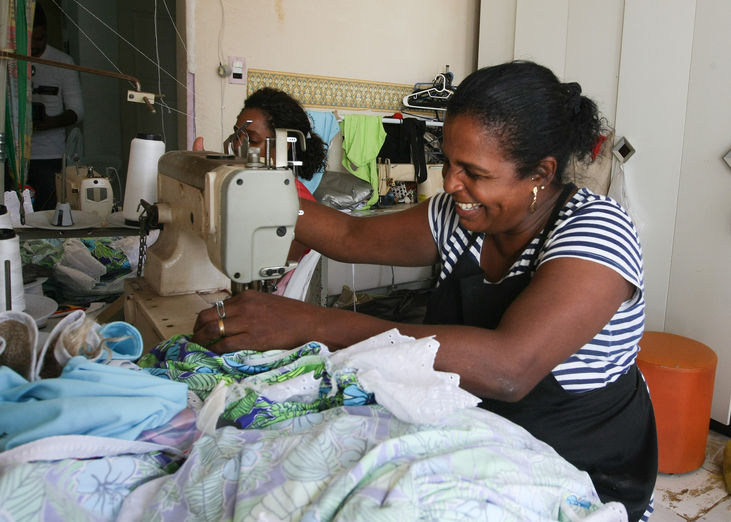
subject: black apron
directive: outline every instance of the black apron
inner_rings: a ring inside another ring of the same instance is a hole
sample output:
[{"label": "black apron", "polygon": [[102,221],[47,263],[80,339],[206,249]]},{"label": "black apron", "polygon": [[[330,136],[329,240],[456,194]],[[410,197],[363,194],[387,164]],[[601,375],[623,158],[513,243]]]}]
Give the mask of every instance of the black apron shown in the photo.
[{"label": "black apron", "polygon": [[[602,502],[618,501],[624,504],[631,520],[639,520],[650,502],[657,474],[657,441],[654,415],[647,388],[637,367],[634,363],[629,371],[616,381],[603,388],[581,393],[566,392],[550,372],[521,400],[513,403],[484,398],[480,406],[501,415],[522,426],[534,436],[552,446],[559,454],[578,468],[589,473]],[[453,270],[433,293],[428,303],[425,324],[459,324],[495,329],[506,309],[529,283],[536,266],[538,255],[568,196],[576,188],[570,184],[564,188],[540,237],[528,271],[495,284],[484,284],[484,272],[467,253],[476,239],[475,233]]]}]

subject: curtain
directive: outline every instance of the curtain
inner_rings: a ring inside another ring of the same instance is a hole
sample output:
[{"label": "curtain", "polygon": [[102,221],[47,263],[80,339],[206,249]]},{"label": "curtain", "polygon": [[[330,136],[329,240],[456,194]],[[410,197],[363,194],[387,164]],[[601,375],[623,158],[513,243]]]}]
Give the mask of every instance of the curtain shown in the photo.
[{"label": "curtain", "polygon": [[[6,190],[15,190],[20,193],[25,184],[29,161],[32,131],[32,114],[30,110],[32,93],[31,84],[31,63],[12,60],[8,60],[5,128],[7,147],[7,164],[12,183]],[[5,47],[12,49],[18,54],[29,55],[35,0],[9,0],[8,41],[4,43]]]}]

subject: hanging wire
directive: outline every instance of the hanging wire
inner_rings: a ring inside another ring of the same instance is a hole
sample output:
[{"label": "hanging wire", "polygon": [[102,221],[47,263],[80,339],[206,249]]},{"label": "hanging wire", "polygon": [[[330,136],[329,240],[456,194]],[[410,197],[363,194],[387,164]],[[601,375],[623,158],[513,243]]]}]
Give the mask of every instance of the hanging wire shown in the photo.
[{"label": "hanging wire", "polygon": [[223,52],[223,41],[225,26],[225,8],[223,0],[219,0],[220,5],[221,9],[221,23],[219,33],[218,45],[218,49],[219,59],[220,63],[223,63],[224,59]]},{"label": "hanging wire", "polygon": [[[157,0],[155,0],[154,5],[153,18],[156,61],[157,77],[157,88],[158,94],[162,92],[160,69],[161,70],[160,64],[157,19],[157,13],[158,5]],[[163,142],[167,143],[167,138],[165,130],[165,110],[160,110],[160,120],[163,139]],[[167,104],[162,98],[160,104],[163,109],[166,108]],[[170,112],[168,109],[168,115]]]},{"label": "hanging wire", "polygon": [[[132,43],[97,16],[77,0],[73,0],[75,3],[116,36],[136,51],[151,63],[157,67],[158,63],[143,52]],[[70,16],[70,15],[63,10],[56,0],[51,0],[52,3],[58,7],[61,11],[98,50],[99,49],[88,34],[86,34]],[[170,78],[184,88],[187,89],[187,86],[181,82],[173,75],[163,69],[161,70]],[[100,50],[100,51],[115,68],[120,72],[116,65]]]},{"label": "hanging wire", "polygon": [[69,14],[62,8],[56,0],[50,0],[78,30],[82,34],[86,37],[89,41],[99,52],[111,65],[117,72],[122,73],[121,69],[110,59],[92,39],[80,26],[77,22],[73,20]]},{"label": "hanging wire", "polygon": [[[224,58],[223,55],[223,40],[225,25],[225,9],[223,0],[219,0],[221,11],[221,20],[218,43],[219,65],[223,65]],[[227,134],[225,130],[224,122],[225,110],[225,100],[224,96],[225,92],[225,81],[223,77],[220,78],[221,94],[221,108],[220,106],[221,115],[220,119],[221,131],[220,141],[222,142],[224,138]]]},{"label": "hanging wire", "polygon": [[[159,55],[157,61],[149,57],[141,50],[77,0],[72,1],[122,41],[128,45],[152,64],[158,69],[158,90],[160,90],[161,83],[160,78],[160,72],[164,73],[176,83],[182,87],[187,94],[190,90],[189,87],[180,81],[173,75],[160,66]],[[59,10],[97,50],[111,65],[117,72],[122,73],[121,69],[102,50],[71,16],[68,12],[64,10],[57,0],[50,0]],[[173,112],[186,116],[192,116],[196,119],[205,119],[205,117],[185,112],[169,106],[160,96],[155,97],[155,104],[160,105],[161,108],[167,109],[168,113]],[[179,32],[168,7],[167,3],[163,0],[168,16],[183,47],[187,51],[185,44]],[[155,15],[155,32],[156,52],[158,43],[157,26],[157,21]],[[219,55],[221,54],[222,42],[222,30],[219,36]],[[224,21],[223,4],[221,0],[222,14],[222,21]],[[157,1],[155,4],[155,10],[157,10]]]},{"label": "hanging wire", "polygon": [[172,16],[167,3],[166,0],[162,0],[169,18],[178,38],[178,39],[187,55],[187,48],[184,40],[179,32],[175,21]]}]

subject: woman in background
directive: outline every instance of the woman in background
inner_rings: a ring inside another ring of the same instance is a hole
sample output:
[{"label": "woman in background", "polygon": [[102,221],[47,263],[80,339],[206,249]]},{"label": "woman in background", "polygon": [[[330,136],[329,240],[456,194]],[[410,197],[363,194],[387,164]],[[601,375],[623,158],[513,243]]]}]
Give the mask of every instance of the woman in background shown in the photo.
[{"label": "woman in background", "polygon": [[424,325],[400,324],[340,309],[324,308],[248,290],[226,301],[225,337],[221,337],[215,309],[200,312],[192,340],[220,353],[243,349],[288,349],[316,339],[335,351],[392,328],[417,338],[435,335],[440,344],[434,369],[460,374],[460,386],[483,399],[481,406],[521,425],[591,477],[602,501],[622,501],[632,521],[649,517],[657,467],[657,446],[654,416],[646,384],[635,362],[644,328],[645,309],[642,254],[639,238],[629,215],[614,200],[562,182],[562,175],[571,156],[588,160],[604,129],[594,102],[582,95],[578,83],[561,83],[551,71],[532,62],[513,62],[475,71],[462,82],[448,105],[444,126],[444,192],[404,212],[368,217],[353,217],[308,201],[300,202],[304,213],[296,224],[296,239],[330,258],[347,263],[423,266],[441,262],[440,283],[432,295]]},{"label": "woman in background", "polygon": [[[260,149],[260,154],[263,159],[266,149],[266,138],[275,138],[275,129],[290,129],[300,131],[305,137],[306,142],[304,150],[297,141],[295,153],[297,160],[303,162],[295,171],[298,176],[295,180],[299,198],[315,201],[311,193],[298,178],[310,180],[315,173],[324,169],[327,157],[327,146],[313,130],[309,117],[297,100],[281,90],[265,87],[254,92],[246,100],[233,128],[234,135],[239,137],[230,144],[235,147],[240,147],[244,127],[247,121],[251,122],[245,128],[249,141],[249,147],[256,147]],[[308,249],[297,241],[293,241],[288,258],[297,262]],[[203,138],[198,137],[193,144],[193,150],[204,151]],[[271,158],[275,157],[275,144],[271,141],[270,150]],[[242,151],[242,155],[246,157],[247,151]]]}]

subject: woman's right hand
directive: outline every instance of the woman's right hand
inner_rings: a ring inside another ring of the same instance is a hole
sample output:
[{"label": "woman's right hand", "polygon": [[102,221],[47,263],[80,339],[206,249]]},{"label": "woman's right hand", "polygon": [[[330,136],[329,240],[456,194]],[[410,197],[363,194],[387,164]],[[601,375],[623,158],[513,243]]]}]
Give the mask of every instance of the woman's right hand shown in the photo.
[{"label": "woman's right hand", "polygon": [[222,333],[216,306],[199,312],[194,328],[193,341],[217,353],[226,353],[244,349],[261,351],[273,349],[289,349],[315,339],[316,324],[315,320],[319,307],[296,300],[252,290],[247,290],[224,301],[223,308],[224,313]]}]

